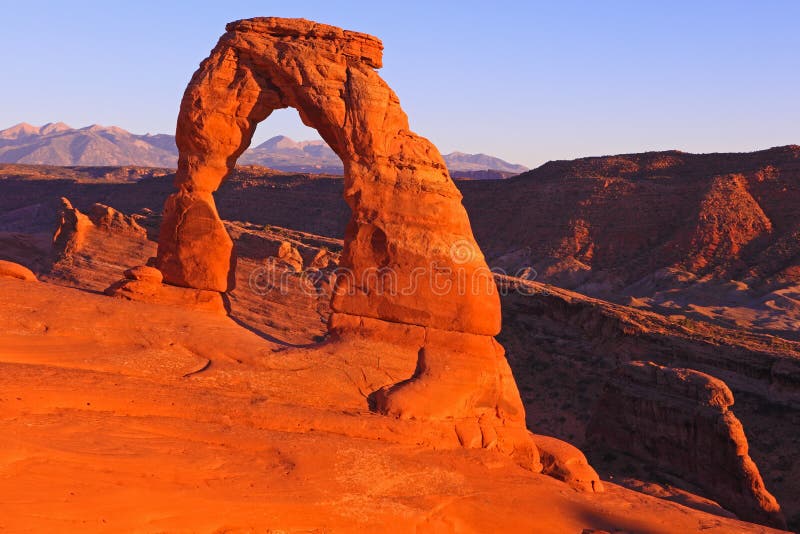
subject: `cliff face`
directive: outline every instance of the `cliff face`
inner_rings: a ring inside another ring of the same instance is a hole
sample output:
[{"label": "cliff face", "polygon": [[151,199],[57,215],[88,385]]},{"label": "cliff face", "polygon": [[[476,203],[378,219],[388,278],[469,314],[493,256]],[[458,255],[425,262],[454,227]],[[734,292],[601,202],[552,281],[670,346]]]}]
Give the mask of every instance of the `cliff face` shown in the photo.
[{"label": "cliff face", "polygon": [[743,519],[783,528],[786,524],[776,500],[767,490],[756,465],[748,454],[748,443],[742,425],[730,409],[734,402],[733,394],[724,382],[709,375],[692,370],[663,367],[650,362],[631,362],[622,366],[607,383],[587,429],[587,440],[590,446],[623,452],[695,484],[706,492],[706,496],[713,499]]},{"label": "cliff face", "polygon": [[[792,260],[800,251],[786,239],[798,230],[798,222],[787,207],[800,201],[800,146],[788,146],[744,154],[689,154],[675,151],[602,157],[553,162],[502,182],[464,182],[460,184],[477,237],[489,260],[528,246],[535,266],[546,282],[569,282],[558,263],[576,261],[588,266],[587,276],[566,285],[582,291],[602,283],[617,291],[663,268],[678,268],[699,275],[709,274],[714,277],[745,279],[753,276],[798,278]],[[485,201],[490,197],[506,199],[501,203]]]}]

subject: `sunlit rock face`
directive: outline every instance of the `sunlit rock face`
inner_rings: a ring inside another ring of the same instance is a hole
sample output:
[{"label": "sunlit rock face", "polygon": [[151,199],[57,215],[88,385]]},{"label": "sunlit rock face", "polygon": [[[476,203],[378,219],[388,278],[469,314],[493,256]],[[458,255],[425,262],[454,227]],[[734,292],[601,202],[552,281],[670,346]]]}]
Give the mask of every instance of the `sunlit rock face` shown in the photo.
[{"label": "sunlit rock face", "polygon": [[[414,376],[373,393],[372,403],[376,410],[402,418],[449,419],[480,419],[481,424],[461,425],[464,443],[477,446],[506,448],[529,457],[526,463],[538,470],[537,452],[525,429],[524,409],[500,345],[492,337],[500,332],[501,317],[498,291],[475,239],[459,193],[438,150],[427,140],[412,132],[396,95],[375,71],[382,66],[382,43],[375,37],[301,19],[258,18],[233,22],[189,82],[181,104],[176,139],[180,153],[175,192],[166,202],[156,264],[166,284],[222,292],[230,289],[234,264],[233,244],[217,214],[213,194],[250,143],[257,124],[277,108],[296,107],[303,122],[316,130],[343,161],[345,172],[344,196],[351,210],[331,306],[334,312],[330,328],[338,340],[355,334],[380,336],[387,331],[410,328],[418,335],[400,341],[414,344],[420,358]],[[362,318],[372,321],[366,330]]]}]

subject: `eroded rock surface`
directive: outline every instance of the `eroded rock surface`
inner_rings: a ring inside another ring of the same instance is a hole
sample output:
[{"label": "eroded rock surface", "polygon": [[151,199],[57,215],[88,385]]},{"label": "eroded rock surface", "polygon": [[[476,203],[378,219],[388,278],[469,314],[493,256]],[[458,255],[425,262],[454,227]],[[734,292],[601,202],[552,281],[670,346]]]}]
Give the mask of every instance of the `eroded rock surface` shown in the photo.
[{"label": "eroded rock surface", "polygon": [[733,394],[723,381],[695,370],[665,367],[649,362],[631,362],[620,367],[618,373],[607,383],[587,430],[587,439],[591,446],[620,451],[655,465],[698,486],[721,505],[743,519],[782,528],[786,526],[779,504],[766,488],[757,467],[748,454],[748,444],[742,425],[730,409],[734,402]]},{"label": "eroded rock surface", "polygon": [[88,284],[91,289],[102,290],[109,285],[109,281],[118,277],[118,264],[131,261],[125,268],[135,265],[136,257],[146,258],[155,252],[151,243],[147,239],[147,231],[137,221],[138,214],[131,215],[125,214],[107,205],[94,203],[84,212],[73,206],[67,198],[61,198],[52,239],[51,252],[52,263],[49,267],[49,277],[75,283]]}]

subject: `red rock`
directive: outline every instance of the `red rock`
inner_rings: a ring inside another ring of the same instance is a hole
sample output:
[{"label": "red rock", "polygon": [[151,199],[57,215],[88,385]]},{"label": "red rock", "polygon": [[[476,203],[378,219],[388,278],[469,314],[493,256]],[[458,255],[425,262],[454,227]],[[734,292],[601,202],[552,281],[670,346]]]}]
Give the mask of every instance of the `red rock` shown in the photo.
[{"label": "red rock", "polygon": [[310,268],[323,269],[328,268],[332,263],[336,263],[336,261],[331,253],[326,249],[322,248],[315,254],[311,261],[309,265]]},{"label": "red rock", "polygon": [[16,263],[4,260],[0,260],[0,278],[9,278],[18,279],[24,281],[38,281],[36,275],[29,269]]},{"label": "red rock", "polygon": [[65,198],[61,198],[62,207],[60,211],[56,229],[53,236],[53,251],[56,258],[61,259],[65,258],[77,252],[81,249],[86,238],[86,234],[92,223],[88,217],[72,206],[69,200]]},{"label": "red rock", "polygon": [[116,298],[182,307],[196,310],[221,314],[226,314],[227,310],[220,293],[218,292],[185,288],[158,283],[150,280],[128,279],[116,283],[105,290],[105,294]]},{"label": "red rock", "polygon": [[[459,192],[448,175],[440,154],[430,142],[411,132],[397,97],[375,71],[381,64],[382,44],[373,37],[299,19],[258,18],[231,23],[210,55],[194,75],[183,97],[176,135],[180,154],[175,193],[166,204],[158,258],[167,283],[217,291],[226,291],[231,255],[211,194],[232,169],[236,159],[249,144],[256,125],[275,109],[291,106],[297,108],[303,121],[316,129],[346,165],[344,195],[353,212],[347,228],[341,266],[351,271],[353,277],[340,277],[332,308],[340,312],[482,335],[497,335],[500,327],[499,300],[491,276],[479,276],[488,269],[472,234]],[[392,268],[396,287],[407,291],[381,292],[372,273],[380,268]],[[475,290],[459,291],[461,278],[475,283]]]},{"label": "red rock", "polygon": [[779,504],[766,488],[757,467],[748,454],[748,443],[741,423],[729,409],[734,401],[731,391],[723,381],[695,370],[663,367],[651,362],[632,362],[622,366],[615,377],[608,382],[587,429],[587,439],[593,447],[620,451],[645,461],[700,487],[713,499],[742,519],[781,528],[787,528]]},{"label": "red rock", "polygon": [[157,265],[164,275],[164,280],[168,283],[179,286],[221,292],[231,289],[229,282],[233,257],[233,244],[220,219],[211,193],[206,191],[194,192],[184,190],[170,196],[164,207],[163,221],[160,229]]},{"label": "red rock", "polygon": [[278,259],[293,269],[298,272],[303,270],[303,259],[298,249],[289,242],[285,241],[280,244],[277,255]]},{"label": "red rock", "polygon": [[53,234],[51,251],[53,261],[47,276],[68,280],[72,285],[78,281],[94,290],[102,290],[119,276],[119,265],[129,266],[144,262],[147,256],[153,253],[153,244],[149,242],[146,230],[140,226],[135,218],[103,204],[96,203],[91,206],[87,215],[72,206],[69,200],[62,198],[56,229]]},{"label": "red rock", "polygon": [[538,449],[543,467],[543,473],[562,480],[578,491],[599,493],[604,491],[604,486],[597,473],[590,465],[584,454],[577,448],[570,444],[552,437],[534,434],[534,440]]},{"label": "red rock", "polygon": [[146,236],[146,231],[139,225],[134,217],[128,216],[117,210],[109,206],[100,203],[96,203],[89,208],[88,217],[96,227],[104,230],[121,233],[126,232],[142,236]]},{"label": "red rock", "polygon": [[146,266],[140,266],[134,267],[125,271],[124,275],[126,279],[150,282],[158,284],[162,283],[163,277],[162,272],[153,267],[144,265]]}]

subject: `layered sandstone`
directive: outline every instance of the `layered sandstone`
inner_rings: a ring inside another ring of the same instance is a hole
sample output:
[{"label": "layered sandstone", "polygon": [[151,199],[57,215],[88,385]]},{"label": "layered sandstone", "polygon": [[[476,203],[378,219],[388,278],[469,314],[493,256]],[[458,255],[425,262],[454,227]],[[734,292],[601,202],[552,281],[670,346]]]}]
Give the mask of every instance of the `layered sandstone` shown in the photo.
[{"label": "layered sandstone", "polygon": [[[736,414],[746,428],[751,453],[768,487],[780,501],[787,517],[794,517],[798,492],[792,468],[796,453],[797,410],[796,380],[797,344],[690,321],[676,321],[639,310],[607,303],[533,282],[528,293],[513,291],[503,298],[504,324],[501,340],[523,396],[529,427],[585,448],[584,431],[590,410],[619,354],[641,358],[658,356],[658,363],[674,367],[693,367],[724,378],[736,396]],[[230,294],[233,318],[268,338],[302,346],[323,339],[329,308],[327,279],[316,296],[308,290],[301,273],[292,273],[287,293],[277,290],[256,294],[248,285],[248,277],[277,254],[281,244],[288,241],[299,250],[306,266],[320,253],[337,258],[343,241],[263,224],[294,214],[286,223],[302,228],[304,224],[336,229],[341,216],[338,210],[315,216],[313,210],[303,211],[312,195],[330,203],[342,180],[276,174],[257,179],[253,169],[240,169],[221,192],[228,207],[220,210],[236,219],[253,219],[261,224],[225,222],[226,228],[237,245],[237,289]],[[0,199],[6,211],[0,214],[0,225],[7,224],[24,207],[41,200],[48,191],[38,185],[45,184],[87,209],[99,199],[129,213],[147,213],[145,206],[157,207],[167,187],[167,180],[148,180],[113,185],[92,183],[90,176],[71,191],[61,190],[64,181],[31,180],[22,184],[10,182],[2,187],[10,195]],[[44,280],[101,291],[129,267],[147,261],[141,242],[127,241],[129,249],[115,249],[123,234],[109,234],[107,239],[89,240],[79,255],[114,263],[107,279],[99,286],[95,272],[100,262],[75,264],[69,273],[75,280],[44,276]],[[666,497],[695,507],[694,503],[673,497],[676,482],[665,483],[659,471],[657,478],[649,478],[647,462],[632,462],[620,454],[618,464],[608,466],[600,456],[591,454],[592,465],[605,476],[612,472],[617,485],[624,479],[630,488],[651,487],[643,490],[664,498],[664,492],[652,492],[653,483],[668,491]],[[259,215],[257,199],[279,197],[277,209]],[[550,453],[534,435],[547,473],[559,476],[551,467]],[[621,471],[630,462],[642,471],[638,485],[626,481],[637,474]],[[37,232],[39,218],[13,227],[17,231]],[[153,229],[159,217],[151,214],[146,218],[134,217],[142,227]],[[390,350],[372,348],[383,369]],[[52,230],[52,212],[44,212],[41,217],[45,230]],[[390,372],[393,377],[402,378],[414,374],[414,363],[409,364],[406,372]],[[27,254],[11,260],[35,266]],[[359,384],[365,396],[376,386]],[[691,486],[680,486],[697,494],[701,491]],[[352,377],[360,377],[360,370],[350,370]]]},{"label": "layered sandstone", "polygon": [[623,452],[697,485],[711,498],[743,519],[782,528],[786,526],[779,504],[767,490],[756,465],[748,454],[748,443],[742,425],[730,409],[734,402],[733,394],[722,380],[694,370],[665,367],[649,362],[637,362],[622,365],[617,374],[607,382],[587,430],[587,440],[591,447]]}]

